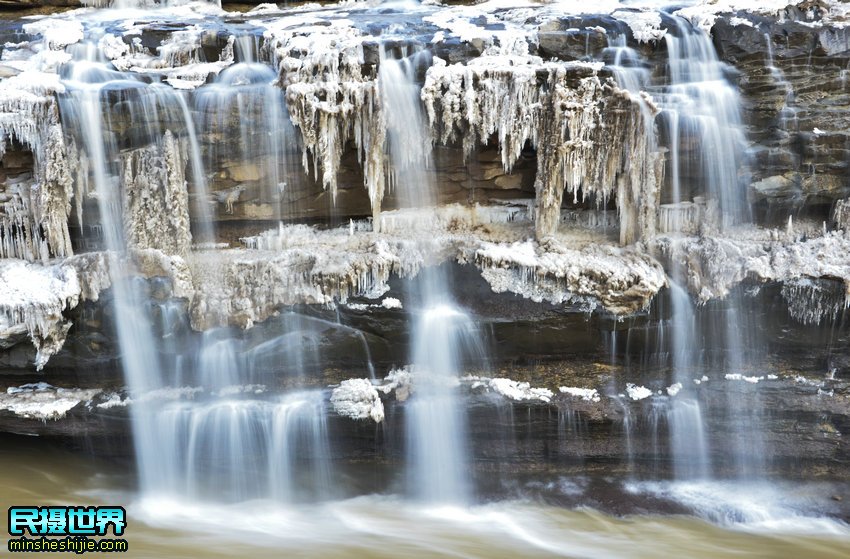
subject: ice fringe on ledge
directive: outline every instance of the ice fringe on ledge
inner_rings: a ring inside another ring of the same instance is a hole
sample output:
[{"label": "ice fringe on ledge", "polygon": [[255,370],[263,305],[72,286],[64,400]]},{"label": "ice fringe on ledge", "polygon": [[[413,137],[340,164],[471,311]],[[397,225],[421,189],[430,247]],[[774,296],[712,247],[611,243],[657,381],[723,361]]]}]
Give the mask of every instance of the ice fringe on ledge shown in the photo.
[{"label": "ice fringe on ledge", "polygon": [[848,306],[847,288],[834,280],[800,278],[784,283],[781,292],[783,297],[788,304],[789,312],[794,319],[806,325],[819,324],[826,320],[835,320]]},{"label": "ice fringe on ledge", "polygon": [[327,25],[312,25],[283,18],[266,26],[265,36],[279,72],[279,86],[285,90],[290,117],[301,132],[304,168],[309,169],[311,156],[313,173],[336,200],[338,167],[347,142],[351,140],[357,145],[364,178],[375,217],[379,215],[385,187],[385,156],[386,124],[383,116],[377,77],[374,72],[364,75],[363,35],[346,20],[330,20]]},{"label": "ice fringe on ledge", "polygon": [[71,323],[62,316],[63,311],[76,306],[80,298],[81,289],[77,272],[73,267],[63,264],[48,266],[7,259],[0,261],[0,291],[3,295],[0,305],[0,346],[7,340],[14,340],[16,336],[25,335],[29,337],[37,351],[35,362],[36,369],[40,370],[51,356],[62,347]]},{"label": "ice fringe on ledge", "polygon": [[[0,291],[4,296],[0,301],[0,347],[10,347],[25,337],[29,338],[37,351],[34,363],[37,370],[41,370],[52,355],[61,349],[72,323],[62,314],[86,300],[97,301],[103,291],[109,288],[112,282],[109,272],[109,261],[117,261],[122,271],[135,270],[142,277],[163,277],[169,279],[173,296],[191,299],[194,293],[190,273],[181,257],[165,254],[157,250],[131,250],[128,255],[112,259],[104,252],[85,253],[47,264],[35,263],[12,259],[0,259]],[[131,258],[133,266],[121,265],[122,258]]]},{"label": "ice fringe on ledge", "polygon": [[663,177],[663,157],[654,149],[641,106],[651,106],[617,87],[612,79],[600,77],[601,63],[565,62],[544,62],[538,57],[526,55],[490,56],[485,54],[465,64],[446,65],[437,59],[427,73],[421,95],[425,104],[435,143],[461,142],[467,157],[478,144],[486,144],[492,135],[497,135],[504,169],[509,173],[527,142],[537,149],[536,204],[535,217],[537,238],[542,239],[556,233],[564,193],[592,197],[600,207],[615,198],[620,215],[621,243],[626,244],[654,236],[659,187]]},{"label": "ice fringe on ledge", "polygon": [[35,177],[24,175],[7,179],[4,189],[0,190],[0,258],[17,258],[33,261],[66,256],[73,254],[67,223],[70,214],[73,185],[68,154],[74,148],[66,146],[60,123],[54,94],[63,90],[57,75],[28,70],[0,81],[0,156],[5,154],[13,141],[32,153]]},{"label": "ice fringe on ledge", "polygon": [[194,253],[187,256],[197,292],[192,311],[193,324],[198,330],[225,324],[249,326],[270,316],[281,305],[304,303],[327,304],[345,303],[352,296],[375,298],[386,293],[390,276],[405,278],[417,275],[422,267],[453,261],[476,266],[495,292],[513,292],[536,301],[578,302],[591,308],[600,304],[612,313],[627,314],[643,309],[667,281],[662,268],[654,259],[631,248],[603,245],[593,233],[576,244],[554,238],[543,244],[531,241],[509,243],[504,240],[527,236],[528,224],[493,220],[495,214],[457,205],[428,210],[384,212],[381,218],[386,223],[406,223],[413,219],[432,223],[434,228],[382,233],[363,231],[352,234],[351,226],[322,230],[302,225],[283,226],[258,236],[243,239],[250,249]]},{"label": "ice fringe on ledge", "polygon": [[[836,315],[843,307],[850,289],[850,236],[843,231],[822,233],[818,227],[812,227],[806,236],[799,236],[775,229],[765,229],[750,226],[736,228],[723,237],[677,237],[659,236],[651,244],[671,261],[681,262],[685,270],[690,292],[701,302],[726,297],[733,288],[743,282],[775,282],[785,284],[783,295],[789,303],[789,310],[796,319],[808,324]],[[843,282],[843,292],[826,288],[830,280]],[[818,278],[829,278],[814,282]]]},{"label": "ice fringe on ledge", "polygon": [[667,284],[666,275],[657,262],[629,249],[602,244],[594,244],[577,248],[550,238],[544,245],[529,241],[506,243],[483,242],[475,254],[475,262],[494,291],[518,293],[536,302],[546,301],[553,304],[578,303],[592,311],[600,302],[606,310],[616,314],[627,314],[645,307],[634,304],[639,299],[648,303],[655,294]]},{"label": "ice fringe on ledge", "polygon": [[0,393],[0,410],[7,410],[21,417],[42,420],[55,420],[65,417],[68,411],[80,404],[89,402],[100,393],[101,389],[73,389],[57,388],[46,383],[40,382],[16,387],[8,387],[5,393]]}]

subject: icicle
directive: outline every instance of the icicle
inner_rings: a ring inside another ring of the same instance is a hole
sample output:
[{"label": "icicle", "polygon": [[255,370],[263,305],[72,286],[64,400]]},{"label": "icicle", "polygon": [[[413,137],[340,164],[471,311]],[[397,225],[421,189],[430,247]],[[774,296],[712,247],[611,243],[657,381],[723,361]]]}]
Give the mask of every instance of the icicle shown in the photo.
[{"label": "icicle", "polygon": [[320,167],[322,184],[335,202],[340,162],[347,142],[352,140],[357,147],[374,217],[378,218],[385,188],[385,147],[386,127],[383,117],[378,84],[375,73],[364,75],[363,37],[358,30],[341,21],[332,21],[330,26],[270,30],[266,32],[280,72],[279,85],[285,89],[291,120],[301,131],[303,148],[302,159],[305,169],[310,170],[310,156],[314,175],[318,177]]},{"label": "icicle", "polygon": [[137,248],[156,248],[168,254],[185,255],[191,247],[191,235],[189,226],[188,195],[184,172],[188,156],[170,131],[166,131],[161,143],[133,151],[123,156],[124,223],[129,246]]},{"label": "icicle", "polygon": [[597,76],[602,64],[544,62],[533,56],[496,57],[482,56],[465,65],[436,64],[428,70],[422,93],[433,134],[433,141],[442,143],[461,142],[468,157],[478,144],[486,144],[492,135],[498,135],[504,170],[509,173],[527,142],[538,148],[538,169],[536,181],[536,233],[538,240],[551,235],[557,230],[563,193],[567,190],[578,202],[578,195],[592,196],[601,207],[616,193],[621,219],[621,240],[625,244],[654,235],[659,184],[663,174],[663,161],[646,134],[647,123],[639,100]]},{"label": "icicle", "polygon": [[6,152],[8,143],[15,140],[33,153],[35,175],[31,180],[19,177],[15,180],[9,179],[0,193],[3,204],[0,213],[0,228],[3,232],[3,241],[0,245],[0,257],[22,258],[28,260],[46,260],[51,257],[72,255],[72,249],[67,224],[73,192],[68,150],[59,124],[56,103],[52,94],[63,91],[58,76],[31,71],[27,71],[0,82],[0,156]]},{"label": "icicle", "polygon": [[829,280],[803,278],[786,282],[782,285],[782,295],[788,304],[789,312],[794,319],[806,325],[819,324],[826,320],[835,320],[846,309],[845,288],[841,282]]},{"label": "icicle", "polygon": [[833,212],[832,218],[838,228],[846,230],[850,229],[850,199],[841,199],[836,202]]}]

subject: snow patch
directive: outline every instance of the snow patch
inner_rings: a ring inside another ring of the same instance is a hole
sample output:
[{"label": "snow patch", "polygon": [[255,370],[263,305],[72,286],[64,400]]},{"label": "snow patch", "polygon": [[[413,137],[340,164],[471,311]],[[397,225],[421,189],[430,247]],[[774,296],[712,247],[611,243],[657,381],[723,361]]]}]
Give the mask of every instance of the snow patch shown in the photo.
[{"label": "snow patch", "polygon": [[65,417],[68,411],[80,404],[89,402],[100,393],[101,389],[58,388],[43,382],[28,384],[17,387],[8,387],[5,394],[0,394],[0,410],[7,410],[21,417],[42,420],[55,420]]},{"label": "snow patch", "polygon": [[46,48],[56,50],[62,50],[66,46],[80,42],[84,37],[82,24],[78,21],[69,19],[51,18],[45,18],[34,22],[24,24],[23,27],[24,32],[36,35],[41,35]]},{"label": "snow patch", "polygon": [[402,304],[400,300],[395,298],[390,297],[386,297],[380,304],[386,309],[402,309]]},{"label": "snow patch", "polygon": [[643,386],[639,386],[631,383],[626,384],[626,391],[628,395],[633,401],[637,401],[645,399],[649,397],[653,394],[651,390]]},{"label": "snow patch", "polygon": [[670,397],[674,397],[680,392],[683,387],[683,385],[682,384],[677,382],[670,386],[666,388],[666,392]]},{"label": "snow patch", "polygon": [[559,388],[559,392],[591,402],[599,402],[601,399],[597,390],[590,388],[568,387],[563,386]]},{"label": "snow patch", "polygon": [[371,419],[377,423],[383,422],[384,416],[384,408],[378,392],[369,379],[349,379],[341,382],[339,386],[333,389],[330,401],[337,414],[357,420]]},{"label": "snow patch", "polygon": [[613,12],[612,16],[617,19],[626,23],[631,29],[635,39],[640,43],[644,43],[661,39],[666,35],[666,30],[661,28],[662,19],[660,13],[656,11],[642,11],[621,10]]},{"label": "snow patch", "polygon": [[119,407],[126,407],[130,402],[129,398],[124,398],[118,393],[111,393],[108,398],[101,402],[96,405],[97,408],[105,409],[109,409]]},{"label": "snow patch", "polygon": [[732,373],[730,374],[726,374],[725,377],[726,380],[743,381],[748,383],[755,384],[759,382],[760,380],[764,380],[765,376],[746,376],[739,373]]},{"label": "snow patch", "polygon": [[407,400],[413,390],[413,375],[411,371],[406,368],[401,369],[392,369],[384,379],[382,384],[375,388],[385,394],[395,391],[395,397],[397,401],[402,402]]},{"label": "snow patch", "polygon": [[539,401],[549,403],[554,394],[551,390],[544,388],[532,388],[528,382],[521,382],[515,381],[505,378],[494,378],[488,380],[487,385],[489,389],[511,400],[520,401]]}]

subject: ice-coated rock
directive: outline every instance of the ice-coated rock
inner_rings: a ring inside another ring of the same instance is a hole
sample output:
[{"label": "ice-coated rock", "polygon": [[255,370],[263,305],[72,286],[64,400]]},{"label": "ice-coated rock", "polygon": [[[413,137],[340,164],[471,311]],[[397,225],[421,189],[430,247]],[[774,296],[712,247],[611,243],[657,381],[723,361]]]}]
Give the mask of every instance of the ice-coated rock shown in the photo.
[{"label": "ice-coated rock", "polygon": [[330,401],[337,414],[354,419],[371,419],[377,423],[383,422],[384,416],[384,407],[377,390],[368,379],[349,379],[341,382],[339,386],[333,389]]}]

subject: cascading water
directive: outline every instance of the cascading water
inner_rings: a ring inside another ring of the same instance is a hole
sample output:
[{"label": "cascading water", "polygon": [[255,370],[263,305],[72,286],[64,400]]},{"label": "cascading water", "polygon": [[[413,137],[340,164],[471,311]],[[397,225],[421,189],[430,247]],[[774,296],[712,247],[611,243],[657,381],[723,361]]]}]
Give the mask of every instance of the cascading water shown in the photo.
[{"label": "cascading water", "polygon": [[[48,276],[70,293],[58,303],[33,298],[64,337],[48,375],[91,362],[111,376],[76,389],[32,385],[0,393],[0,431],[25,393],[25,413],[46,413],[34,432],[71,431],[89,416],[99,421],[91,447],[124,434],[130,413],[142,499],[109,476],[108,494],[130,502],[133,536],[153,534],[154,548],[191,556],[184,541],[171,548],[165,540],[210,528],[196,550],[235,556],[269,544],[269,554],[367,555],[504,554],[630,555],[641,551],[633,532],[646,511],[687,511],[719,523],[848,518],[844,486],[832,479],[789,491],[761,491],[765,472],[797,481],[846,470],[841,439],[846,423],[844,289],[842,282],[793,278],[815,251],[830,256],[847,241],[838,230],[811,242],[747,224],[745,141],[736,92],[705,31],[641,2],[620,3],[610,14],[574,14],[572,3],[451,7],[413,3],[283,8],[265,5],[237,15],[200,5],[111,16],[85,9],[50,18],[22,34],[19,52],[5,44],[0,69],[0,241],[17,262],[0,261],[0,287],[11,285],[14,298],[27,291],[16,274]],[[821,383],[793,355],[816,345],[805,339],[770,363],[781,378],[754,370],[764,346],[753,333],[766,325],[765,341],[790,339],[824,314],[836,321],[826,357],[831,375]],[[561,174],[577,199],[602,197],[622,215],[642,223],[618,245],[597,212],[553,206],[557,228],[537,237],[541,202],[560,188]],[[801,88],[796,54],[781,48],[782,75],[768,41],[766,57],[748,51],[740,71],[790,87],[784,100],[826,129]],[[716,39],[724,47],[741,35],[777,37],[786,24],[742,9]],[[42,209],[68,221],[67,244],[96,252],[63,255],[38,237]],[[648,522],[667,531],[706,532],[707,542],[690,550],[715,553],[717,536],[744,533],[662,515]],[[27,334],[9,320],[6,297],[0,303],[0,365],[15,358],[5,344]],[[115,346],[100,330],[114,323],[128,389],[115,388],[111,369]],[[12,223],[20,193],[48,198],[23,225]],[[772,262],[757,265],[768,283],[757,299],[748,297],[756,252],[763,249]],[[11,245],[30,233],[53,261],[38,262]],[[713,277],[715,267],[739,266],[748,279]],[[29,103],[47,110],[44,122],[17,113]],[[564,527],[592,517],[591,527],[566,532],[576,546],[564,545]],[[37,352],[56,340],[28,331]],[[87,392],[62,420],[64,400]],[[403,483],[410,500],[387,495]],[[836,148],[830,130],[812,133]],[[482,335],[477,316],[486,316],[489,336]],[[779,126],[792,113],[777,106]],[[763,82],[750,81],[747,102]],[[86,44],[63,43],[80,33]],[[227,548],[228,531],[241,540]],[[829,538],[814,543],[829,552]]]},{"label": "cascading water", "polygon": [[[195,110],[202,115],[197,129],[184,94],[164,84],[141,82],[136,75],[116,72],[87,45],[75,51],[76,59],[63,74],[67,92],[60,100],[65,127],[77,136],[92,176],[79,177],[81,183],[94,185],[89,194],[97,199],[105,246],[110,252],[114,304],[118,337],[127,382],[133,398],[133,429],[141,488],[145,495],[183,495],[191,498],[236,501],[270,496],[286,502],[327,497],[332,487],[324,395],[321,390],[296,390],[279,396],[250,380],[272,381],[269,372],[281,367],[297,377],[307,366],[311,328],[285,317],[279,322],[286,332],[278,338],[246,348],[230,331],[208,331],[199,339],[194,356],[185,349],[193,344],[180,308],[169,302],[160,306],[146,304],[143,282],[131,283],[119,273],[131,258],[130,248],[173,246],[168,234],[159,237],[146,230],[148,215],[136,214],[130,199],[140,187],[161,188],[159,175],[149,178],[141,174],[148,169],[141,158],[119,166],[122,150],[178,151],[187,148],[194,179],[197,219],[202,240],[212,240],[212,222],[197,130],[220,133],[235,119],[241,132],[241,163],[253,166],[259,159],[267,163],[259,178],[272,186],[272,199],[279,208],[281,153],[291,137],[280,90],[270,85],[276,76],[270,68],[256,63],[236,64],[195,95]],[[118,118],[132,115],[135,126],[128,130]],[[189,249],[188,221],[184,226],[185,241],[176,250]],[[161,332],[154,332],[149,326],[158,313]],[[177,126],[177,138],[168,126]]]},{"label": "cascading water", "polygon": [[677,479],[707,479],[711,472],[711,467],[703,417],[699,401],[693,393],[693,384],[694,373],[697,369],[695,359],[698,338],[696,320],[691,300],[686,290],[671,281],[670,290],[673,317],[672,332],[672,346],[673,376],[676,388],[667,414],[674,465],[674,472]]},{"label": "cascading water", "polygon": [[278,77],[271,67],[255,61],[255,37],[237,38],[237,52],[244,60],[224,69],[212,84],[199,88],[195,96],[195,108],[202,128],[221,140],[207,147],[206,165],[210,168],[227,168],[231,186],[215,194],[219,203],[223,204],[225,213],[233,214],[233,205],[247,188],[259,188],[263,193],[261,199],[274,209],[267,219],[279,221],[282,194],[286,186],[285,174],[287,149],[295,145],[295,131],[289,120],[282,90],[272,84]]},{"label": "cascading water", "polygon": [[[622,37],[613,40],[608,55],[620,86],[636,95],[647,90],[659,111],[655,119],[660,137],[658,142],[667,148],[667,191],[659,210],[660,230],[673,234],[694,233],[707,226],[730,227],[748,218],[749,212],[741,173],[746,145],[740,117],[740,100],[736,89],[726,78],[727,68],[718,58],[709,36],[681,18],[674,17],[664,37],[668,58],[667,74],[656,82],[638,52],[626,46]],[[693,389],[695,374],[704,364],[699,361],[705,353],[691,298],[681,284],[685,277],[681,262],[673,261],[669,277],[671,309],[670,332],[666,335],[661,321],[660,343],[670,345],[673,391],[664,407],[674,474],[677,479],[707,479],[711,474],[709,448],[701,405]],[[733,359],[722,364],[729,370],[738,371],[743,364],[734,360],[745,352],[736,302],[730,302],[725,309],[726,319],[719,336],[726,341],[723,352]],[[649,113],[645,102],[641,101],[645,119]],[[716,203],[719,217],[710,209]],[[730,410],[740,406],[730,401]]]},{"label": "cascading water", "polygon": [[[441,268],[422,270],[416,279],[413,297],[417,306],[412,327],[412,358],[416,391],[406,410],[406,425],[410,475],[409,483],[413,494],[427,501],[463,503],[472,495],[467,465],[466,418],[457,394],[457,378],[463,370],[465,359],[480,358],[484,353],[478,332],[470,317],[459,309],[450,296],[448,279]],[[436,189],[432,172],[427,169],[431,162],[431,148],[419,97],[420,89],[415,80],[417,65],[423,62],[427,53],[414,54],[398,60],[390,58],[384,51],[380,62],[379,79],[387,122],[387,141],[391,182],[403,207],[408,211],[424,211],[434,205]]]},{"label": "cascading water", "polygon": [[[683,179],[687,178],[693,192],[703,192],[717,201],[721,214],[721,226],[728,226],[748,218],[749,214],[744,183],[739,175],[742,166],[746,145],[740,114],[740,98],[736,88],[728,81],[725,73],[728,67],[720,61],[709,36],[680,18],[675,18],[676,28],[665,35],[668,56],[669,84],[659,97],[663,115],[669,115],[666,128],[670,139],[671,163],[670,169],[674,204],[684,200]],[[697,153],[683,158],[682,147],[694,142],[698,145]],[[696,170],[690,166],[696,162]]]}]

